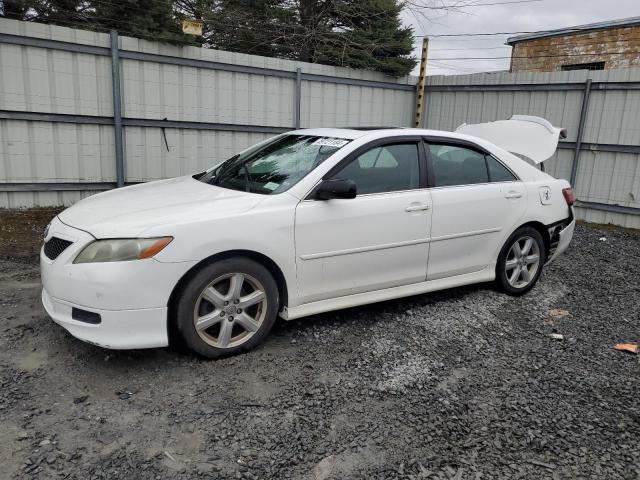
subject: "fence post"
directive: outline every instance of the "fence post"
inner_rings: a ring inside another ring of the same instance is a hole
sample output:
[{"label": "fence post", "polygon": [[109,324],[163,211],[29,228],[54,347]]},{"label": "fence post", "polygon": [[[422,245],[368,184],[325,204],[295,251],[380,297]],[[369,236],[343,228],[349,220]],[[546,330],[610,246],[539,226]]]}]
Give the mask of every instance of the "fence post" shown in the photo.
[{"label": "fence post", "polygon": [[112,85],[113,113],[115,145],[116,178],[118,187],[123,187],[125,182],[123,147],[123,135],[121,103],[120,72],[120,68],[118,40],[118,35],[117,31],[110,31],[110,40],[112,67]]},{"label": "fence post", "polygon": [[583,95],[576,141],[572,163],[570,179],[571,186],[575,188],[575,184],[576,180],[582,141],[583,137],[584,127],[588,111],[588,110],[592,79],[588,78],[586,81]]},{"label": "fence post", "polygon": [[428,51],[429,41],[428,37],[424,37],[423,39],[419,75],[419,79],[416,88],[415,97],[414,128],[420,128],[425,123],[422,119],[424,94],[426,81],[426,72]]},{"label": "fence post", "polygon": [[294,105],[294,126],[296,129],[300,129],[301,121],[300,117],[301,115],[301,89],[302,83],[301,68],[296,68],[296,77]]}]

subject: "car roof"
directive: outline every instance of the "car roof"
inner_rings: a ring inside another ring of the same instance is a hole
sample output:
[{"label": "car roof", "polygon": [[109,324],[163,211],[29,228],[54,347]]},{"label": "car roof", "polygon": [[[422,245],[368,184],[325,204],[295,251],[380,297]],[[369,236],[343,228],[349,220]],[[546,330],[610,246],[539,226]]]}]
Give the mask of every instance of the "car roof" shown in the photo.
[{"label": "car roof", "polygon": [[291,134],[316,136],[349,139],[351,140],[359,138],[366,135],[369,131],[363,131],[351,129],[339,128],[313,128],[311,129],[301,129],[288,132]]},{"label": "car roof", "polygon": [[355,127],[353,128],[317,128],[296,130],[288,133],[295,134],[339,138],[353,140],[364,137],[368,137],[372,139],[381,138],[388,136],[410,136],[414,135],[431,136],[439,136],[453,138],[468,139],[470,136],[447,131],[397,127]]}]

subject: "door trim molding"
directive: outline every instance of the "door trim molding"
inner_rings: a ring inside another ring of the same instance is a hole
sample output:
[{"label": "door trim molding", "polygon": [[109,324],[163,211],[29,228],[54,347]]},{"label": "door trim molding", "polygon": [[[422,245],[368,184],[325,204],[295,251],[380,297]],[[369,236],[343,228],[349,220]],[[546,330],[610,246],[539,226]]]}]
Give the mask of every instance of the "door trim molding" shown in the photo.
[{"label": "door trim molding", "polygon": [[431,243],[447,240],[480,235],[499,232],[504,228],[501,227],[492,228],[486,229],[460,233],[456,234],[445,235],[437,237],[432,237],[430,240]]},{"label": "door trim molding", "polygon": [[309,254],[300,255],[299,258],[305,261],[333,257],[366,252],[389,249],[428,243],[432,243],[447,240],[480,235],[499,232],[502,230],[502,227],[496,227],[494,228],[486,229],[447,235],[436,237],[418,239],[406,241],[389,243],[356,248],[332,251]]},{"label": "door trim molding", "polygon": [[389,243],[356,248],[333,251],[301,255],[298,257],[303,260],[311,260],[331,257],[381,250],[428,243],[432,240],[428,238],[419,239],[406,241]]}]

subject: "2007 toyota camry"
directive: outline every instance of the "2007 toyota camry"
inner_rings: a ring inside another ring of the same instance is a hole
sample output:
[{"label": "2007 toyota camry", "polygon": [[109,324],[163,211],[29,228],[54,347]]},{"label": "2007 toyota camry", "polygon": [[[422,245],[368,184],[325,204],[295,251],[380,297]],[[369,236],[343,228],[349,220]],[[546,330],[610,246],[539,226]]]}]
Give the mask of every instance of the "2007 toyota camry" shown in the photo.
[{"label": "2007 toyota camry", "polygon": [[568,181],[553,178],[535,165],[552,156],[564,131],[537,117],[514,116],[509,120],[462,126],[455,132],[408,129],[303,129],[273,137],[200,174],[142,184],[93,195],[59,214],[48,226],[41,255],[42,301],[50,316],[77,338],[105,347],[121,349],[165,346],[178,339],[200,355],[214,358],[250,349],[265,339],[278,315],[285,319],[490,280],[509,295],[523,294],[533,288],[545,264],[567,248],[574,230],[573,194]]}]

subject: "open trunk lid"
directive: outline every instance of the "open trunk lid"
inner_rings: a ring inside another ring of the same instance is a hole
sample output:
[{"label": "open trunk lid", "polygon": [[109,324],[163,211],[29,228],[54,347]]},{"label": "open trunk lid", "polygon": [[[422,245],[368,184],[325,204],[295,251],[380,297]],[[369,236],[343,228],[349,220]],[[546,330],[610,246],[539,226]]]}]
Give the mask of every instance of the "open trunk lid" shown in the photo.
[{"label": "open trunk lid", "polygon": [[555,127],[547,120],[539,117],[523,115],[513,115],[510,119],[476,124],[463,124],[456,129],[456,133],[471,135],[488,141],[503,149],[515,154],[521,155],[531,159],[534,163],[539,164],[550,158],[555,152],[560,138],[566,138],[566,129]]}]

